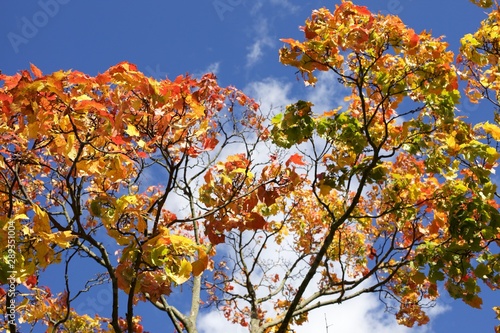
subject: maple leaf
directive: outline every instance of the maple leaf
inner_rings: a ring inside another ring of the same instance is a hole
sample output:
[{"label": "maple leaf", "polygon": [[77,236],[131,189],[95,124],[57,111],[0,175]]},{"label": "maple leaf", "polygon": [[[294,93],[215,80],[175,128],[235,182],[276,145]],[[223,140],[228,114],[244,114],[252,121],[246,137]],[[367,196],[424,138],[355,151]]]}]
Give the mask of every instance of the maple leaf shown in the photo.
[{"label": "maple leaf", "polygon": [[285,163],[287,167],[292,163],[296,165],[298,165],[302,166],[307,164],[303,161],[303,156],[297,153],[296,153],[292,155],[291,155],[289,159]]},{"label": "maple leaf", "polygon": [[34,74],[36,78],[40,78],[44,76],[43,75],[40,69],[33,64],[30,63],[30,68],[33,73]]},{"label": "maple leaf", "polygon": [[24,282],[24,284],[30,289],[37,285],[37,280],[38,280],[36,275],[30,275]]},{"label": "maple leaf", "polygon": [[192,272],[194,276],[198,276],[202,274],[205,269],[207,269],[209,263],[209,259],[205,251],[201,249],[198,249],[198,259],[192,263]]},{"label": "maple leaf", "polygon": [[413,48],[417,46],[419,42],[420,38],[418,34],[416,34],[411,28],[408,32],[409,38],[409,44],[410,48]]}]

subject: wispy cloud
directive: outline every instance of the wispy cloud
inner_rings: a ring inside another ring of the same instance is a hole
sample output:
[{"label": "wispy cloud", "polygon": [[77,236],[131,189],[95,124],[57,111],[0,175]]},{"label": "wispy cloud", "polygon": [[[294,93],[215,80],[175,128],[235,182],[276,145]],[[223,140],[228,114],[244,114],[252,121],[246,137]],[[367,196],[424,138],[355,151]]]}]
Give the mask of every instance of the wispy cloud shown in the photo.
[{"label": "wispy cloud", "polygon": [[[335,332],[364,333],[368,332],[387,333],[433,333],[432,325],[423,326],[423,327],[408,328],[398,324],[393,314],[386,313],[376,294],[366,294],[359,297],[341,304],[337,305],[328,306],[312,312],[309,317],[309,321],[302,326],[295,329],[295,333],[320,332]],[[433,318],[444,311],[444,307],[439,307],[439,312],[437,306],[435,311],[428,313]],[[325,327],[328,326],[328,331]]]},{"label": "wispy cloud", "polygon": [[254,33],[253,42],[250,46],[247,47],[248,52],[246,62],[246,67],[251,67],[256,63],[263,57],[265,48],[274,48],[274,40],[270,36],[268,21],[266,18],[260,17],[257,21],[253,28]]},{"label": "wispy cloud", "polygon": [[270,49],[275,50],[275,44],[277,40],[273,37],[272,30],[273,30],[269,23],[269,19],[272,19],[268,13],[279,13],[282,15],[286,15],[298,11],[299,7],[293,4],[288,0],[275,0],[265,1],[261,0],[259,1],[255,1],[250,9],[250,15],[256,18],[255,22],[252,29],[252,44],[247,47],[248,52],[247,56],[246,67],[251,67],[254,65],[264,56],[266,49]]},{"label": "wispy cloud", "polygon": [[299,8],[299,6],[293,4],[288,0],[271,0],[270,2],[271,4],[283,7],[285,9],[290,12],[296,12]]},{"label": "wispy cloud", "polygon": [[283,82],[275,78],[270,77],[259,81],[255,81],[247,85],[244,90],[248,95],[253,97],[261,105],[261,109],[265,112],[276,109],[281,110],[287,105],[292,103],[294,100],[290,96],[292,88],[292,84]]},{"label": "wispy cloud", "polygon": [[349,95],[349,92],[345,93],[346,89],[338,81],[335,73],[330,71],[324,72],[315,73],[318,79],[316,85],[307,88],[307,92],[306,99],[314,104],[313,111],[316,113],[320,114],[324,112],[346,104],[343,100],[343,96]]},{"label": "wispy cloud", "polygon": [[193,75],[196,77],[200,77],[207,73],[212,73],[216,75],[219,73],[220,69],[220,62],[215,62],[208,65],[208,66],[199,71],[194,72]]},{"label": "wispy cloud", "polygon": [[220,62],[214,62],[216,63],[211,63],[203,72],[210,73],[218,74],[220,67]]},{"label": "wispy cloud", "polygon": [[296,12],[299,8],[299,6],[293,4],[288,0],[273,0],[267,1],[263,0],[253,1],[253,5],[250,11],[250,14],[254,15],[259,14],[260,10],[266,5],[270,5],[274,7],[281,7],[280,9],[290,13]]}]

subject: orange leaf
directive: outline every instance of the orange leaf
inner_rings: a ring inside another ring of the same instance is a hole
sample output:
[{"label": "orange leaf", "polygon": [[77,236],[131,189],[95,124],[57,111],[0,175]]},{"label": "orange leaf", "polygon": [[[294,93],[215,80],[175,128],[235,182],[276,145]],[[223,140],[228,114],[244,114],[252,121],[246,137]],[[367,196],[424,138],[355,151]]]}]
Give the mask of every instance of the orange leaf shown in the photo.
[{"label": "orange leaf", "polygon": [[415,33],[413,29],[409,29],[408,33],[409,35],[409,44],[410,48],[414,48],[418,44],[419,40],[419,35]]},{"label": "orange leaf", "polygon": [[41,78],[43,75],[40,69],[35,66],[35,65],[30,63],[30,68],[32,72],[35,76],[37,78]]},{"label": "orange leaf", "polygon": [[9,90],[10,90],[16,87],[22,77],[21,74],[17,73],[15,75],[11,76],[7,76],[5,75],[0,77],[0,79],[4,80],[5,82],[5,87]]},{"label": "orange leaf", "polygon": [[372,15],[371,13],[366,6],[353,6],[353,10],[354,8],[356,12],[361,15],[371,16]]},{"label": "orange leaf", "polygon": [[297,153],[295,153],[286,161],[286,165],[287,167],[292,163],[298,165],[306,165],[306,164],[303,160],[303,156]]},{"label": "orange leaf", "polygon": [[194,276],[198,276],[208,267],[209,261],[208,257],[206,253],[206,252],[201,249],[198,249],[198,260],[192,263],[192,273]]}]

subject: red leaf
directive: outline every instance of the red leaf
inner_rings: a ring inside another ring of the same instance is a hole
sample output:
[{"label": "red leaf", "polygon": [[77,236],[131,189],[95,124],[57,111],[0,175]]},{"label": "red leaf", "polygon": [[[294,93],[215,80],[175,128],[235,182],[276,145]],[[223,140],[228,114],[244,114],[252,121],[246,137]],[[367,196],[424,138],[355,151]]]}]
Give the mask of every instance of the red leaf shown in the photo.
[{"label": "red leaf", "polygon": [[308,39],[313,39],[317,36],[318,36],[316,32],[313,30],[309,29],[309,28],[307,25],[304,29],[305,37]]},{"label": "red leaf", "polygon": [[218,142],[219,141],[215,138],[210,138],[208,137],[203,139],[203,149],[206,150],[212,150],[217,146]]},{"label": "red leaf", "polygon": [[410,38],[409,39],[409,44],[410,48],[414,48],[418,44],[419,40],[419,35],[415,33],[413,29],[410,29],[408,32]]},{"label": "red leaf", "polygon": [[118,145],[126,143],[126,141],[124,141],[122,136],[116,135],[118,136],[115,136],[111,138],[112,142]]},{"label": "red leaf", "polygon": [[270,190],[266,190],[265,186],[260,186],[257,191],[257,195],[259,200],[264,203],[268,206],[270,206],[276,202],[277,198],[279,198],[280,194],[275,190],[274,189]]},{"label": "red leaf", "polygon": [[249,229],[254,230],[263,229],[267,222],[266,221],[260,214],[253,212],[251,212],[248,220],[249,224]]},{"label": "red leaf", "polygon": [[12,103],[13,99],[13,97],[14,96],[3,93],[0,93],[0,101],[4,101],[8,103]]},{"label": "red leaf", "polygon": [[244,201],[243,205],[243,209],[247,211],[249,211],[253,210],[258,203],[258,196],[254,194],[252,195],[251,195]]},{"label": "red leaf", "polygon": [[452,79],[450,83],[447,87],[447,91],[451,91],[459,89],[458,88],[458,80],[459,79],[456,78]]},{"label": "red leaf", "polygon": [[209,240],[213,245],[217,245],[225,242],[225,236],[224,234],[220,232],[216,232],[207,228],[207,235],[209,239]]},{"label": "red leaf", "polygon": [[148,157],[147,153],[146,153],[143,151],[139,151],[136,153],[138,157],[142,158],[146,158]]},{"label": "red leaf", "polygon": [[32,288],[37,284],[37,279],[36,275],[31,275],[26,279],[25,284],[27,287],[31,289]]},{"label": "red leaf", "polygon": [[298,165],[306,165],[306,163],[302,160],[303,156],[297,153],[294,153],[286,162],[286,164],[287,168],[291,163]]},{"label": "red leaf", "polygon": [[353,7],[358,14],[363,15],[369,16],[373,15],[371,13],[366,6],[353,6]]}]

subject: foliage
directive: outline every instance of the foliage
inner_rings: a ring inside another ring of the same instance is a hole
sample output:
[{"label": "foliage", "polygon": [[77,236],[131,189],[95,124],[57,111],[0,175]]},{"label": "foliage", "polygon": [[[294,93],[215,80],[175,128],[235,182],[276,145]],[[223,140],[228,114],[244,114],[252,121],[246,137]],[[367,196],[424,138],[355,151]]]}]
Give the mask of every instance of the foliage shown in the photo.
[{"label": "foliage", "polygon": [[[9,224],[15,225],[15,257],[10,262],[14,267],[2,267],[2,283],[7,283],[8,271],[15,271],[15,283],[27,286],[26,292],[18,295],[17,310],[21,321],[33,324],[40,322],[55,330],[90,331],[98,327],[120,332],[137,326],[133,308],[138,301],[162,302],[175,286],[197,277],[211,265],[209,255],[215,250],[200,230],[200,221],[217,212],[232,201],[219,200],[220,206],[199,211],[194,207],[184,218],[173,211],[185,202],[196,204],[195,184],[203,173],[211,169],[215,157],[246,139],[249,159],[251,153],[250,136],[254,135],[256,142],[265,131],[261,127],[254,102],[235,88],[219,88],[213,75],[208,74],[199,79],[184,76],[158,81],[145,76],[129,63],[121,63],[94,77],[75,71],[59,71],[46,76],[32,64],[33,77],[27,70],[12,76],[3,75],[4,86],[0,94],[2,112],[1,133],[1,241],[7,245]],[[40,285],[37,280],[49,266],[63,262],[65,266],[65,278],[71,280],[70,265],[79,258],[93,261],[101,268],[98,277],[86,277],[96,285],[110,283],[113,294],[111,319],[75,313],[71,306],[90,288],[87,284],[81,290],[70,288],[69,283],[55,296],[48,287]],[[120,297],[126,298],[127,318],[120,319],[118,307]],[[231,181],[237,182],[237,174],[224,174]],[[236,122],[236,111],[243,120]],[[236,192],[230,185],[226,190]]]},{"label": "foliage", "polygon": [[[158,81],[143,75],[133,64],[121,63],[94,77],[75,71],[60,71],[45,76],[36,66],[11,76],[1,74],[0,170],[0,241],[10,245],[9,227],[14,226],[16,243],[4,249],[5,262],[0,267],[0,282],[7,285],[13,270],[18,291],[16,311],[21,321],[33,326],[41,324],[54,332],[142,332],[141,318],[134,313],[137,302],[146,302],[167,314],[177,331],[196,332],[196,320],[202,301],[217,306],[228,320],[248,328],[252,332],[284,332],[307,321],[309,312],[326,305],[341,303],[365,293],[377,293],[401,325],[426,324],[429,319],[424,309],[438,298],[442,285],[450,295],[478,309],[482,306],[481,287],[500,287],[500,220],[497,187],[492,178],[498,159],[499,117],[474,125],[458,114],[460,78],[466,81],[465,94],[474,104],[486,99],[498,108],[499,8],[490,1],[470,1],[492,11],[475,34],[465,35],[457,60],[445,41],[426,32],[417,33],[395,16],[372,13],[366,8],[345,0],[332,11],[325,8],[315,10],[302,28],[305,40],[284,39],[279,61],[296,68],[307,86],[318,83],[317,71],[334,73],[346,95],[339,107],[314,115],[311,102],[299,100],[268,120],[259,112],[258,105],[235,87],[221,88],[210,73],[200,79],[184,76]],[[73,306],[91,289],[107,284],[113,292],[109,315],[78,312]],[[71,284],[74,266],[90,260],[97,269],[82,287]],[[63,267],[64,285],[54,296],[43,277],[51,267]],[[170,298],[180,287],[189,289],[191,310],[184,315]],[[12,296],[0,289],[8,304]],[[15,329],[5,321],[4,328]]]}]

